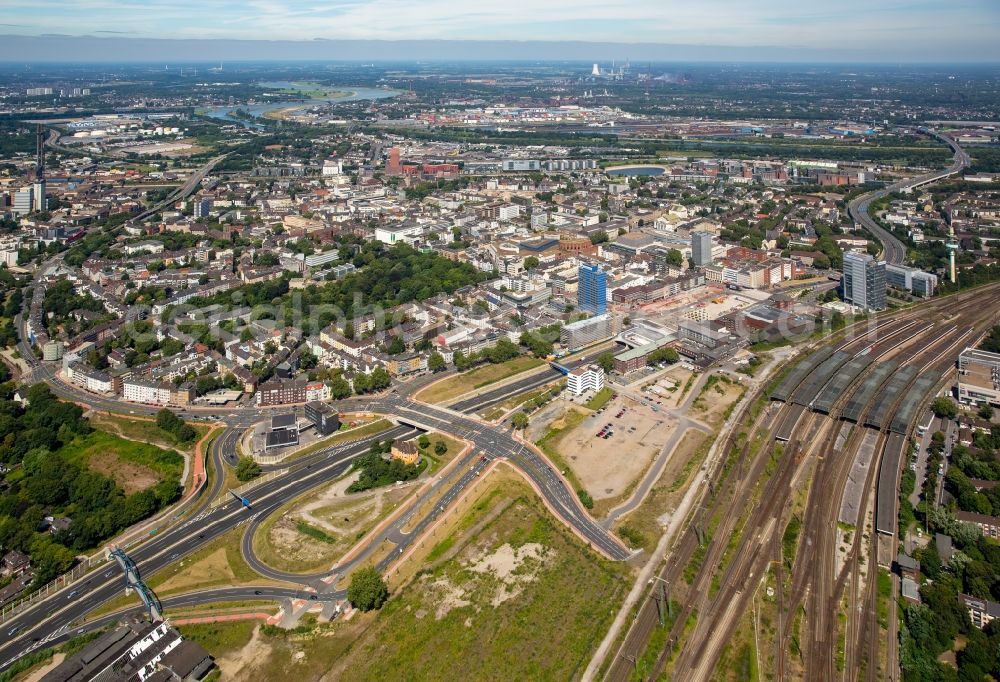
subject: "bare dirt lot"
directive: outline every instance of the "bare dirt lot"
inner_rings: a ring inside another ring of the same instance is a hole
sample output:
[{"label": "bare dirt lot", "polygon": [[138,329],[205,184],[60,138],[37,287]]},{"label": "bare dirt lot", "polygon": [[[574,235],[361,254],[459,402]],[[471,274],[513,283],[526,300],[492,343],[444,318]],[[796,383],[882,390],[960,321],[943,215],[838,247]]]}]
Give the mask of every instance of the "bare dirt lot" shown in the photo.
[{"label": "bare dirt lot", "polygon": [[[621,396],[610,401],[603,412],[592,414],[584,419],[574,428],[564,433],[556,446],[559,453],[574,471],[585,488],[595,500],[618,497],[646,471],[654,457],[664,445],[676,423],[660,409],[656,411]],[[610,424],[611,437],[607,438],[599,437],[598,433]]]},{"label": "bare dirt lot", "polygon": [[89,468],[96,472],[111,477],[117,484],[121,486],[127,495],[149,488],[158,483],[161,479],[157,472],[141,465],[123,461],[111,453],[102,453],[91,456],[88,463]]},{"label": "bare dirt lot", "polygon": [[694,401],[691,408],[691,416],[713,427],[719,427],[726,419],[731,410],[745,390],[744,386],[732,380],[720,375],[712,375],[707,381],[698,397]]}]

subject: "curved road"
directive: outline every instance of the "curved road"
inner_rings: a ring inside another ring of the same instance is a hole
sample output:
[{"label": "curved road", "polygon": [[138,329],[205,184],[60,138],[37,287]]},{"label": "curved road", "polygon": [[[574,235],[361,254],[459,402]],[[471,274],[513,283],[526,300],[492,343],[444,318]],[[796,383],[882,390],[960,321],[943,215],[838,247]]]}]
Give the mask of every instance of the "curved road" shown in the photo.
[{"label": "curved road", "polygon": [[[611,557],[622,561],[632,555],[612,534],[597,524],[583,508],[569,485],[540,454],[515,439],[505,427],[489,425],[465,415],[560,378],[550,372],[541,372],[461,401],[462,412],[412,401],[393,390],[388,396],[340,401],[341,410],[361,409],[391,415],[402,425],[366,439],[321,450],[296,461],[285,474],[255,487],[249,511],[235,501],[210,507],[223,491],[225,466],[236,464],[236,445],[245,428],[275,412],[287,412],[289,408],[262,410],[245,406],[206,410],[191,408],[177,412],[185,418],[222,420],[226,427],[209,448],[207,465],[214,473],[210,485],[184,501],[162,520],[159,534],[127,551],[145,576],[156,573],[241,524],[249,525],[243,539],[243,552],[252,567],[266,577],[307,585],[328,600],[343,597],[320,579],[325,575],[300,576],[275,571],[259,561],[252,551],[252,531],[285,502],[344,473],[353,458],[367,451],[372,441],[389,437],[411,437],[421,430],[438,430],[471,441],[475,446],[449,473],[434,483],[434,493],[441,492],[441,502],[406,532],[400,530],[416,516],[417,506],[375,537],[358,557],[332,571],[339,574],[370,555],[386,539],[395,545],[393,552],[378,563],[381,571],[422,535],[494,459],[506,458],[528,478],[552,511],[594,547]],[[68,636],[78,619],[119,595],[123,585],[118,568],[107,563],[0,624],[0,670],[35,648]],[[16,321],[22,338],[18,346],[30,369],[30,380],[46,382],[57,396],[87,405],[94,410],[136,415],[152,415],[160,406],[133,405],[90,393],[58,378],[56,365],[40,362],[24,337],[24,320],[19,316]],[[242,587],[229,590],[212,590],[184,597],[196,603],[224,600],[229,593],[247,596]],[[587,361],[585,357],[564,364],[572,368]],[[168,607],[176,600],[163,600]]]},{"label": "curved road", "polygon": [[[236,527],[278,508],[288,500],[330,480],[345,469],[350,460],[368,450],[372,437],[348,446],[321,451],[296,463],[285,476],[263,483],[254,490],[251,509],[246,509],[234,500],[209,509],[209,504],[218,494],[204,495],[201,503],[190,518],[129,551],[129,556],[137,563],[144,577],[154,574]],[[67,631],[77,621],[106,602],[120,595],[124,585],[119,569],[113,565],[104,565],[83,579],[39,602],[3,623],[0,647],[0,670],[34,648],[53,634]],[[218,600],[219,590],[200,594],[200,604]],[[222,476],[216,476],[214,490],[221,489]],[[400,433],[412,433],[413,429],[402,429]]]},{"label": "curved road", "polygon": [[950,137],[942,135],[930,129],[923,129],[922,132],[948,145],[954,153],[953,162],[946,170],[927,174],[908,180],[901,181],[871,193],[866,194],[851,201],[848,206],[849,215],[856,222],[861,224],[883,244],[883,255],[887,263],[900,266],[905,262],[906,250],[905,245],[896,237],[873,220],[869,213],[869,208],[872,203],[894,192],[905,191],[934,182],[958,173],[970,165],[971,160],[968,154]]}]

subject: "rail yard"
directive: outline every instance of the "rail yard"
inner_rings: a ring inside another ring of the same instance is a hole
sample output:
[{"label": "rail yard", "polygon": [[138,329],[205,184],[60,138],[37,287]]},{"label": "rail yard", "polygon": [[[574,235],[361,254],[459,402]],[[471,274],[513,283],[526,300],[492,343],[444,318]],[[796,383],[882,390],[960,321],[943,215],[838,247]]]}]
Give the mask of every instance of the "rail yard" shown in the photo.
[{"label": "rail yard", "polygon": [[[605,679],[710,679],[730,641],[747,630],[739,627],[750,613],[760,671],[779,679],[833,680],[844,670],[857,671],[858,679],[891,679],[886,670],[897,670],[895,599],[888,600],[889,616],[880,623],[876,568],[891,563],[897,546],[897,492],[901,466],[919,410],[943,384],[961,349],[976,342],[988,329],[1000,304],[1000,287],[989,286],[851,327],[815,348],[770,386],[745,402],[737,423],[713,462],[699,505],[680,531],[622,643],[606,667]],[[764,583],[774,610],[773,634],[761,638],[753,611]],[[782,542],[799,500],[801,531],[797,541]],[[837,557],[841,542],[847,550]]]}]

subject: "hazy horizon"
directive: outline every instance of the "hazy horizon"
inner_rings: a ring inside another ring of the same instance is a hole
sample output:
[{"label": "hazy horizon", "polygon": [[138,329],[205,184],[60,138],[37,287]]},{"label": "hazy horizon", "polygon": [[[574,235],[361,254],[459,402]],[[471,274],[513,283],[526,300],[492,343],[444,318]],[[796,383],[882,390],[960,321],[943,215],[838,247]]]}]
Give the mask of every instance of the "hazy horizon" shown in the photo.
[{"label": "hazy horizon", "polygon": [[649,62],[729,62],[807,64],[860,64],[883,65],[921,64],[954,65],[988,65],[1000,62],[1000,46],[962,56],[924,46],[909,53],[886,54],[884,49],[852,50],[779,46],[740,46],[565,40],[451,40],[429,39],[390,40],[322,39],[303,40],[195,39],[111,37],[93,36],[0,34],[0,63],[106,63],[324,61],[368,62],[419,61],[532,61],[605,62],[630,60],[634,63]]},{"label": "hazy horizon", "polygon": [[990,63],[1000,61],[1000,4],[995,0],[951,0],[945,7],[933,0],[842,0],[834,6],[824,0],[770,0],[766,3],[748,3],[744,0],[634,0],[626,4],[595,0],[508,0],[498,4],[463,0],[269,0],[122,0],[6,0],[0,22],[0,60],[33,61],[136,59],[223,59],[265,58],[270,59],[419,59],[504,58],[503,47],[517,46],[518,59],[645,60],[782,61]]}]

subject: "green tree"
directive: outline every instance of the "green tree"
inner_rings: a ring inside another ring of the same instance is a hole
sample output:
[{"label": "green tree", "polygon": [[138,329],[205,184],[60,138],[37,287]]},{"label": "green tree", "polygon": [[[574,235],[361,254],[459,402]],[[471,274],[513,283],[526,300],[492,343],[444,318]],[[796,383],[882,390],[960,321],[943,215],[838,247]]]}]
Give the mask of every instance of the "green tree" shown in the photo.
[{"label": "green tree", "polygon": [[933,401],[931,408],[935,415],[939,418],[954,419],[958,414],[958,406],[951,398],[940,396]]},{"label": "green tree", "polygon": [[351,393],[351,388],[349,383],[341,376],[335,376],[329,383],[332,399],[337,400],[341,400],[350,397]]},{"label": "green tree", "polygon": [[239,480],[244,482],[249,481],[257,477],[261,474],[261,467],[254,459],[248,456],[244,456],[239,459],[236,469],[236,475]]},{"label": "green tree", "polygon": [[647,357],[647,364],[651,366],[664,362],[669,364],[673,364],[679,361],[679,355],[675,349],[669,347],[665,347],[652,351]]},{"label": "green tree", "polygon": [[524,261],[524,265],[525,269],[530,271],[536,269],[539,265],[539,259],[534,256],[527,256]]},{"label": "green tree", "polygon": [[443,371],[447,368],[446,363],[442,355],[437,352],[432,352],[428,358],[428,368],[431,372],[435,373]]},{"label": "green tree", "polygon": [[310,349],[306,348],[299,354],[299,367],[302,369],[307,371],[316,367],[319,361]]},{"label": "green tree", "polygon": [[592,244],[596,245],[608,242],[609,241],[609,237],[606,231],[600,230],[591,234],[589,238]]},{"label": "green tree", "polygon": [[988,403],[983,403],[977,411],[977,415],[981,418],[985,420],[991,420],[994,414],[994,410],[992,406]]},{"label": "green tree", "polygon": [[526,428],[528,424],[528,415],[522,411],[518,411],[512,415],[511,422],[515,429],[522,430]]},{"label": "green tree", "polygon": [[373,567],[365,567],[355,571],[352,575],[350,584],[347,591],[347,598],[353,606],[363,611],[369,611],[380,608],[389,597],[388,587],[379,572]]},{"label": "green tree", "polygon": [[606,373],[610,373],[614,367],[614,357],[612,353],[608,352],[600,355],[597,359],[597,363]]},{"label": "green tree", "polygon": [[443,456],[447,451],[447,447],[446,443],[442,440],[437,440],[435,444],[434,450],[436,455]]},{"label": "green tree", "polygon": [[430,445],[430,441],[429,437],[425,434],[421,434],[418,440],[418,446],[422,449],[426,449]]},{"label": "green tree", "polygon": [[391,340],[385,349],[385,352],[390,355],[399,355],[405,352],[406,349],[405,344],[401,336],[397,334],[393,336]]}]

